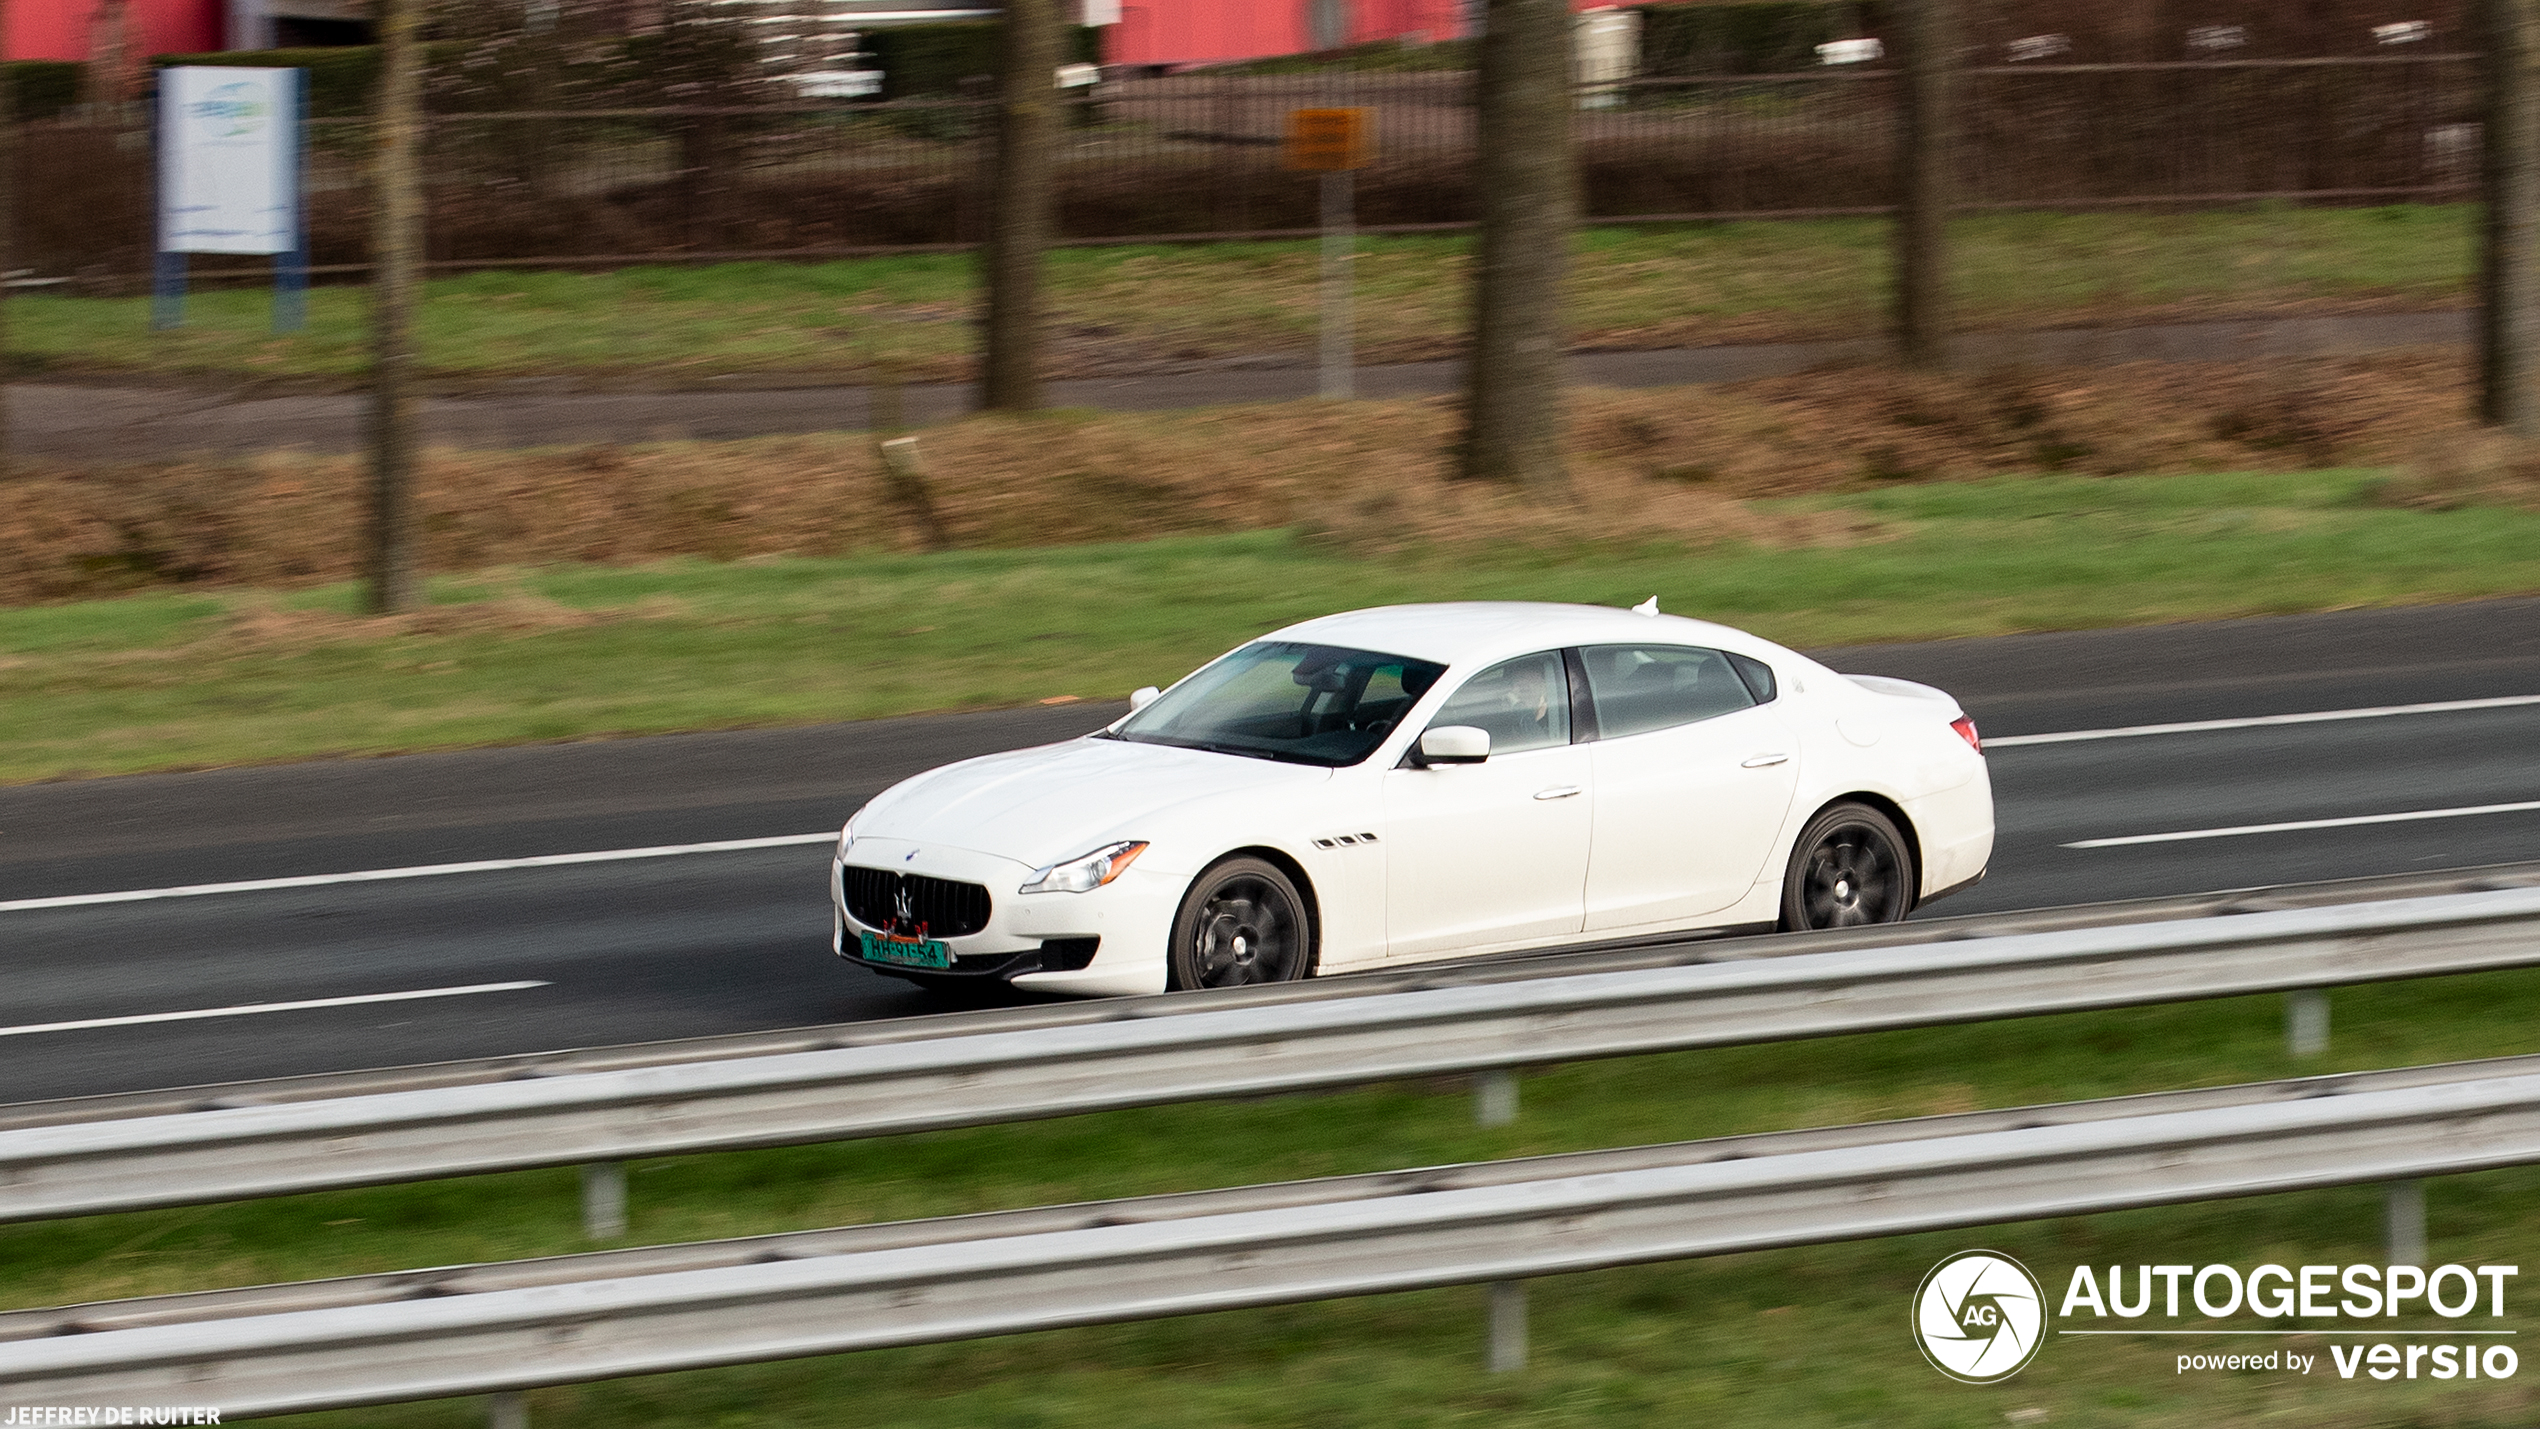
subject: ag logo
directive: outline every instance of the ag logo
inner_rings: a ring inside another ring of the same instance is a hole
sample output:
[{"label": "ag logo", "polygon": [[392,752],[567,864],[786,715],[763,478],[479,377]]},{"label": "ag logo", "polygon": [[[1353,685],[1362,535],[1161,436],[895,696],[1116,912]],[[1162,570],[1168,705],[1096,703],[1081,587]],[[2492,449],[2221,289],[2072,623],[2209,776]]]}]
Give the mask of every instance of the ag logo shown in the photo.
[{"label": "ag logo", "polygon": [[1971,1384],[2004,1380],[2026,1366],[2041,1346],[2046,1325],[2043,1287],[2016,1259],[1989,1250],[1959,1252],[1941,1262],[1925,1276],[1915,1295],[1912,1308],[1914,1336],[1928,1359],[1945,1375]]},{"label": "ag logo", "polygon": [[216,129],[212,137],[225,139],[252,135],[261,131],[272,107],[262,85],[247,80],[223,85],[211,90],[191,107],[193,116]]}]

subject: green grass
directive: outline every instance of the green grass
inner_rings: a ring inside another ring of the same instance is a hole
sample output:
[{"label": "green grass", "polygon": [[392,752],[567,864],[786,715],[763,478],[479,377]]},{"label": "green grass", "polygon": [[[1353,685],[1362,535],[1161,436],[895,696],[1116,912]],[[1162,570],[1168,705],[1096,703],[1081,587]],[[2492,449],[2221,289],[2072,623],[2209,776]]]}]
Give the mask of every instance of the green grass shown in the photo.
[{"label": "green grass", "polygon": [[[425,370],[453,380],[559,375],[660,383],[769,372],[866,372],[884,362],[913,377],[957,374],[971,353],[975,269],[966,255],[917,255],[807,264],[750,263],[598,272],[490,272],[428,283],[416,329]],[[2009,214],[1968,217],[1954,225],[1960,312],[1970,326],[2003,327],[2337,307],[2431,307],[2465,302],[2474,262],[2474,208],[2404,205],[2379,209],[2268,209],[2180,214]],[[1568,319],[1579,345],[1614,348],[1874,334],[1887,308],[1888,225],[1875,219],[1588,229],[1578,237]],[[1053,371],[1091,371],[1310,349],[1316,322],[1316,249],[1308,242],[1064,249],[1048,260]],[[306,333],[273,337],[262,290],[198,291],[182,330],[152,333],[147,298],[27,297],[11,302],[10,343],[21,364],[39,371],[203,373],[348,381],[367,367],[366,296],[361,288],[327,287],[311,292]],[[1367,237],[1356,266],[1363,358],[1396,361],[1451,351],[1467,320],[1468,237]]]},{"label": "green grass", "polygon": [[[1075,697],[1102,700],[1172,678],[1250,635],[1331,609],[1427,599],[1533,599],[1628,605],[1655,593],[1666,610],[1718,619],[1800,646],[2096,627],[2540,592],[2540,513],[2515,509],[2405,510],[2368,504],[2379,476],[2347,471],[2126,478],[2032,477],[1880,488],[1796,503],[1852,511],[1871,526],[1858,544],[1788,549],[1625,545],[1560,552],[1504,547],[1359,557],[1280,531],[1043,549],[535,569],[437,580],[441,633],[387,632],[351,617],[358,591],[153,593],[77,604],[0,610],[0,781],[714,727],[817,722]],[[525,603],[530,629],[505,621]]]},{"label": "green grass", "polygon": [[[1084,1426],[1637,1425],[1688,1422],[1933,1426],[1999,1424],[2010,1409],[2046,1408],[2054,1425],[2527,1425],[2524,1379],[2474,1387],[2175,1376],[2162,1343],[2055,1342],[2019,1378],[1986,1390],[1951,1384],[1926,1367],[1904,1333],[1906,1303],[1921,1273],[1947,1252],[1981,1244],[2019,1255],[2058,1292],[2075,1263],[2351,1263],[2380,1261],[2378,1191],[2361,1187],[1744,1255],[1538,1281],[1532,1291],[1532,1368],[1511,1377],[1480,1372],[1481,1292],[1459,1289],[817,1359],[536,1392],[532,1419],[545,1426],[826,1424]],[[2283,1053],[2279,1000],[2252,998],[1571,1065],[1527,1075],[1515,1125],[1482,1130],[1455,1082],[1146,1110],[854,1143],[640,1163],[631,1174],[632,1244],[665,1242],[1798,1127],[2540,1050],[2527,1015],[2540,975],[2516,972],[2338,991],[2331,1052],[2296,1063]],[[23,1306],[581,1250],[573,1172],[563,1170],[0,1228],[0,1304]],[[2540,1170],[2440,1179],[2428,1189],[2431,1243],[2439,1261],[2517,1264],[2540,1229]],[[323,1425],[459,1426],[480,1409],[450,1402],[316,1418]],[[2515,1281],[2502,1328],[2528,1329],[2528,1286]]]}]

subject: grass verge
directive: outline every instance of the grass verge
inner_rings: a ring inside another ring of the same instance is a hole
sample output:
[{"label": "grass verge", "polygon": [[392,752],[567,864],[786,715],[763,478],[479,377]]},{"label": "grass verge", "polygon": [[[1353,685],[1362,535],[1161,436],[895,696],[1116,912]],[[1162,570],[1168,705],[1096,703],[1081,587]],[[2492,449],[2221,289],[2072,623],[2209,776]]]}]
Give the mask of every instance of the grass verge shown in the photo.
[{"label": "grass verge", "polygon": [[[914,255],[804,264],[752,263],[592,272],[485,272],[429,282],[416,325],[423,369],[452,381],[559,375],[673,385],[747,373],[868,373],[883,363],[914,379],[964,375],[973,347],[974,262],[965,255]],[[1959,219],[1952,239],[1961,311],[1973,325],[1999,327],[2444,306],[2467,301],[2475,211],[2462,205],[2373,209],[2260,209],[2182,214],[2002,214]],[[1577,238],[1567,321],[1580,348],[1642,348],[1865,335],[1877,332],[1887,305],[1888,225],[1873,219],[1589,229]],[[1064,249],[1049,257],[1050,369],[1055,376],[1127,371],[1268,354],[1304,359],[1317,325],[1316,249],[1309,241]],[[200,291],[181,330],[152,332],[147,298],[28,297],[11,304],[10,344],[22,368],[65,373],[166,373],[349,381],[368,367],[367,294],[358,287],[313,290],[305,333],[273,336],[263,290]],[[1366,237],[1356,267],[1362,361],[1387,362],[1442,356],[1461,347],[1469,237]]]},{"label": "grass verge", "polygon": [[118,599],[0,610],[0,781],[692,729],[827,721],[1120,693],[1174,677],[1251,634],[1331,609],[1430,599],[1529,599],[1629,605],[1655,593],[1666,610],[1720,619],[1799,647],[2110,626],[2540,592],[2540,512],[2508,507],[2404,508],[2375,504],[2386,478],[2352,470],[2127,478],[2032,477],[1911,485],[1747,503],[1772,520],[1839,533],[1821,543],[1657,540],[1548,548],[1505,543],[1362,551],[1282,530],[1037,549],[537,567],[439,578],[432,609],[412,618],[362,619],[348,584],[298,591],[151,592]]},{"label": "grass verge", "polygon": [[[1695,1421],[1926,1426],[2045,1422],[2061,1425],[2520,1425],[2528,1422],[2528,1382],[2341,1381],[2332,1375],[2176,1375],[2164,1341],[2057,1341],[2016,1379],[1985,1389],[1953,1384],[1926,1367],[1905,1332],[1905,1306],[1921,1273],[1947,1252],[1982,1244],[2019,1256],[2058,1292],[2076,1263],[2378,1263],[2379,1191],[2360,1187],[1763,1253],[1557,1278],[1533,1288],[1533,1365],[1521,1375],[1480,1372],[1480,1291],[1456,1289],[542,1390],[530,1398],[539,1425],[852,1423],[1039,1426],[1630,1425]],[[1481,1130],[1458,1084],[1391,1085],[1336,1094],[1172,1107],[865,1142],[659,1161],[632,1168],[633,1243],[653,1243],[1925,1114],[2536,1050],[2528,1007],[2540,975],[2513,972],[2339,991],[2331,1053],[2296,1064],[2284,1055],[2278,999],[2251,998],[1572,1065],[1529,1075],[1517,1124]],[[35,1305],[580,1250],[574,1175],[561,1170],[0,1228],[0,1305]],[[2430,1242],[2440,1262],[2518,1264],[2540,1230],[2540,1170],[2442,1179],[2429,1188]],[[324,1425],[460,1426],[483,1411],[451,1401],[300,1421]],[[2529,1333],[2528,1287],[2514,1281],[2500,1327]],[[2443,1323],[2415,1314],[2385,1325],[2420,1330]]]}]

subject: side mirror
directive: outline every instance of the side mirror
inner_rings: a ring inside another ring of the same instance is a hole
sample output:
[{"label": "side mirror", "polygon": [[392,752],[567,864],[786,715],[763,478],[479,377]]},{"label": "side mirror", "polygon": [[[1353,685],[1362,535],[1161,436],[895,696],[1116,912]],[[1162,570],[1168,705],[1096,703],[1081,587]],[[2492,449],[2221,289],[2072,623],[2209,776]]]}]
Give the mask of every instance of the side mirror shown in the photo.
[{"label": "side mirror", "polygon": [[1490,736],[1486,730],[1470,726],[1433,727],[1423,733],[1418,742],[1418,762],[1422,765],[1474,764],[1486,761],[1490,751]]},{"label": "side mirror", "polygon": [[1131,693],[1129,700],[1132,713],[1141,710],[1160,696],[1161,690],[1154,686],[1145,686],[1137,689]]}]

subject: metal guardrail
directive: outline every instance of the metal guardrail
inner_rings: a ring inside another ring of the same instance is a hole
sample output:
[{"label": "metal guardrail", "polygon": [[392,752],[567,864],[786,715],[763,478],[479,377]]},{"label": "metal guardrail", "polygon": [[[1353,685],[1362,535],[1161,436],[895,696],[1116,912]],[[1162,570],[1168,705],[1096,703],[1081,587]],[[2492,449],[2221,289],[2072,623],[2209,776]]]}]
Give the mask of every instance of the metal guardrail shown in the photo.
[{"label": "metal guardrail", "polygon": [[2485,892],[1726,962],[1533,977],[1351,997],[1210,1008],[1108,1020],[740,1058],[0,1131],[0,1221],[33,1219],[523,1168],[858,1137],[1511,1066],[2540,965],[2540,887]]},{"label": "metal guardrail", "polygon": [[1319,1178],[1307,1180],[643,1247],[0,1312],[0,1343],[267,1314],[328,1309],[967,1241],[1432,1193],[1437,1191],[1734,1160],[2247,1105],[2271,1105],[2461,1081],[2540,1075],[2540,1054],[1899,1119],[1718,1137],[1682,1142]]},{"label": "metal guardrail", "polygon": [[1669,937],[1589,944],[1393,970],[1357,972],[1298,983],[1121,999],[1089,1000],[712,1036],[0,1105],[0,1131],[576,1074],[906,1042],[1053,1026],[1088,1026],[1228,1009],[1363,997],[1401,991],[1491,984],[1552,976],[1783,957],[1867,947],[1900,947],[2084,927],[2111,927],[2540,885],[2540,860],[2437,873],[2393,875],[1956,917],[1824,932],[1734,937]]},{"label": "metal guardrail", "polygon": [[[1643,1149],[1644,1164],[1586,1167],[1576,1158],[1408,1174],[1331,1199],[1297,1196],[1273,1205],[1201,1204],[1197,1214],[874,1244],[906,1226],[844,1231],[837,1247],[795,1236],[757,1260],[447,1294],[448,1285],[417,1287],[425,1297],[99,1330],[0,1343],[0,1386],[21,1403],[95,1403],[102,1397],[212,1403],[233,1417],[508,1390],[635,1374],[1580,1271],[1765,1248],[2540,1163],[2540,1078],[2516,1058],[2514,1075],[2471,1075],[2430,1084],[2392,1085],[2417,1071],[2240,1089],[2255,1099],[2196,1108],[2088,1116],[2092,1104],[2027,1111],[2046,1123],[1932,1136],[1929,1121],[1844,1130],[1887,1136],[1862,1143],[1724,1154],[1721,1142]],[[1283,1188],[1253,1188],[1216,1197],[1276,1196]]]}]

